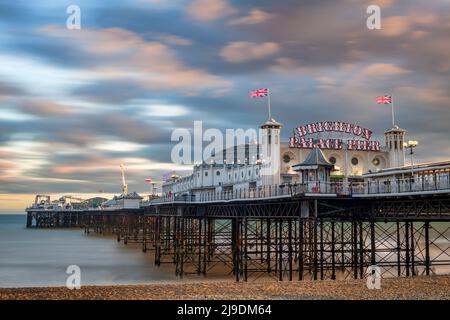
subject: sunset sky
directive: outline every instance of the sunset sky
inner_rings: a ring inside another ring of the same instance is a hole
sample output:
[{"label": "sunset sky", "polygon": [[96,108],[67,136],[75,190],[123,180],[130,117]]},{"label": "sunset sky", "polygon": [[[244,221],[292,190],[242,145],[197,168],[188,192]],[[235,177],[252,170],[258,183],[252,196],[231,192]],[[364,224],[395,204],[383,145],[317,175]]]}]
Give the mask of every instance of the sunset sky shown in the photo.
[{"label": "sunset sky", "polygon": [[[147,194],[150,187],[143,180],[150,176],[158,183],[164,173],[174,170],[181,173],[184,168],[170,161],[171,133],[175,128],[193,128],[193,120],[202,120],[205,128],[255,128],[267,118],[264,100],[250,100],[247,95],[250,89],[270,87],[274,117],[284,125],[283,138],[285,143],[296,126],[314,121],[339,120],[358,123],[373,130],[376,138],[381,139],[383,132],[390,127],[390,106],[375,104],[375,96],[393,93],[398,124],[408,131],[408,137],[420,142],[415,154],[418,162],[450,159],[449,127],[450,117],[450,1],[396,0],[341,0],[319,1],[288,0],[276,1],[254,0],[149,0],[120,1],[82,0],[58,1],[0,0],[0,211],[22,211],[36,193],[93,195],[102,189],[107,196],[121,191],[119,163],[126,163],[130,189]],[[366,28],[367,8],[371,3],[381,6],[382,30],[370,30]],[[81,30],[68,30],[66,7],[76,3],[81,9]]]}]

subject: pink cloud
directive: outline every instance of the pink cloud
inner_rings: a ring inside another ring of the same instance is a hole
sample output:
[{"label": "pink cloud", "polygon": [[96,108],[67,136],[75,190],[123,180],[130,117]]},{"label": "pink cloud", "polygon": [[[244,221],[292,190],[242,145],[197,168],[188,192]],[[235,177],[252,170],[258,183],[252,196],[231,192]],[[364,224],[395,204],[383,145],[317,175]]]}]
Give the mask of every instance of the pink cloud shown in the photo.
[{"label": "pink cloud", "polygon": [[212,21],[226,17],[231,15],[235,13],[236,11],[228,2],[227,0],[195,0],[187,7],[187,13],[194,19],[199,21],[206,22]]},{"label": "pink cloud", "polygon": [[252,9],[248,15],[233,20],[228,24],[233,25],[247,25],[258,24],[263,23],[273,18],[275,15],[266,12],[260,9]]},{"label": "pink cloud", "polygon": [[247,62],[247,61],[264,59],[270,56],[274,55],[280,51],[280,47],[277,43],[271,42],[258,43],[254,42],[248,42],[243,41],[239,42],[232,42],[228,44],[221,50],[220,55],[223,59],[229,62],[236,63]]}]

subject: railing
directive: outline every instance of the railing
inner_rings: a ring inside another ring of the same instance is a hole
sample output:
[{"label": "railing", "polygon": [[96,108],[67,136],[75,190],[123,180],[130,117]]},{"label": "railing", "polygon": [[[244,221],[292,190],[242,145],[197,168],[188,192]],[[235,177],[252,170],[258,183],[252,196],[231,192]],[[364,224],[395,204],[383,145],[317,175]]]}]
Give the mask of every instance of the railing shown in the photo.
[{"label": "railing", "polygon": [[369,195],[378,194],[386,194],[409,193],[414,192],[418,193],[423,192],[437,191],[450,190],[450,179],[448,175],[429,177],[428,179],[422,176],[405,179],[396,179],[381,181],[374,181],[366,182],[360,185],[354,185],[352,192],[354,194],[365,194]]},{"label": "railing", "polygon": [[173,195],[165,195],[158,199],[152,200],[150,204],[155,204],[169,202],[209,202],[235,200],[258,199],[280,197],[289,197],[300,194],[307,194],[311,193],[318,194],[325,194],[332,195],[349,193],[347,192],[351,188],[345,187],[344,183],[309,182],[308,183],[298,184],[274,185],[269,185],[248,189],[241,189],[232,191],[210,192],[206,192],[198,194],[195,197],[193,194]]},{"label": "railing", "polygon": [[166,195],[162,197],[151,201],[150,204],[154,204],[170,202],[185,202],[189,203],[208,202],[216,202],[234,200],[261,199],[271,198],[290,197],[298,195],[351,196],[368,196],[380,194],[417,193],[424,192],[448,190],[450,193],[450,179],[448,175],[443,176],[438,176],[427,179],[423,177],[415,177],[412,179],[396,179],[380,181],[358,182],[318,182],[314,181],[300,184],[268,185],[250,189],[243,189],[231,191],[211,192],[205,192],[195,195],[191,194],[175,195]]}]

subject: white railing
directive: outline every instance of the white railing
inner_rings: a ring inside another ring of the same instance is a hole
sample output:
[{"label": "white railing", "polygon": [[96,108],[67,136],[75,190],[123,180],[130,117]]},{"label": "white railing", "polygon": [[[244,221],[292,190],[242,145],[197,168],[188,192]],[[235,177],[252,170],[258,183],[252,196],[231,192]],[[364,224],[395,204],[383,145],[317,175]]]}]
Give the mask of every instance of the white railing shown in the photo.
[{"label": "white railing", "polygon": [[307,182],[309,183],[280,185],[268,185],[250,189],[243,189],[231,191],[211,192],[206,192],[195,195],[190,194],[174,195],[165,195],[158,199],[151,201],[151,204],[155,204],[169,202],[209,202],[235,200],[257,199],[283,197],[289,197],[301,194],[326,194],[330,195],[343,194],[348,194],[351,189],[348,184],[340,183],[314,182]]},{"label": "white railing", "polygon": [[416,192],[424,192],[435,191],[450,190],[450,180],[448,175],[443,175],[441,176],[427,178],[421,177],[416,177],[412,179],[397,179],[365,182],[362,187],[356,188],[356,184],[351,192],[354,194],[391,194]]},{"label": "white railing", "polygon": [[173,195],[165,195],[160,198],[151,201],[149,204],[154,204],[170,202],[215,202],[235,200],[257,199],[283,197],[290,197],[298,195],[319,195],[340,196],[367,195],[409,193],[413,192],[417,193],[424,192],[450,190],[450,180],[448,175],[443,176],[431,177],[428,179],[421,177],[416,177],[412,179],[398,179],[363,182],[321,182],[313,181],[299,184],[273,185],[263,186],[251,189],[244,189],[231,191],[211,192],[205,192],[195,195],[191,194]]}]

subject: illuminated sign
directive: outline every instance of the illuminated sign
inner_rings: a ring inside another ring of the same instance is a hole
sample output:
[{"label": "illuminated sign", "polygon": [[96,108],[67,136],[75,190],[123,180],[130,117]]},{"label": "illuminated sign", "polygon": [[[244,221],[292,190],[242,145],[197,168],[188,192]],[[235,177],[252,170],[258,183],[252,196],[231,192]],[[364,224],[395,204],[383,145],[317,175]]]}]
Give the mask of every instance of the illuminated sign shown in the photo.
[{"label": "illuminated sign", "polygon": [[[372,131],[358,125],[339,121],[325,121],[305,125],[298,127],[294,130],[294,136],[290,138],[289,144],[289,148],[310,149],[314,147],[318,147],[321,149],[340,150],[345,147],[347,150],[362,151],[380,151],[380,141],[371,141]],[[345,140],[341,138],[332,137],[330,136],[337,133],[343,135],[350,135],[354,138]],[[306,137],[312,135],[318,136],[316,137]],[[322,135],[327,135],[327,137],[323,139]]]}]

